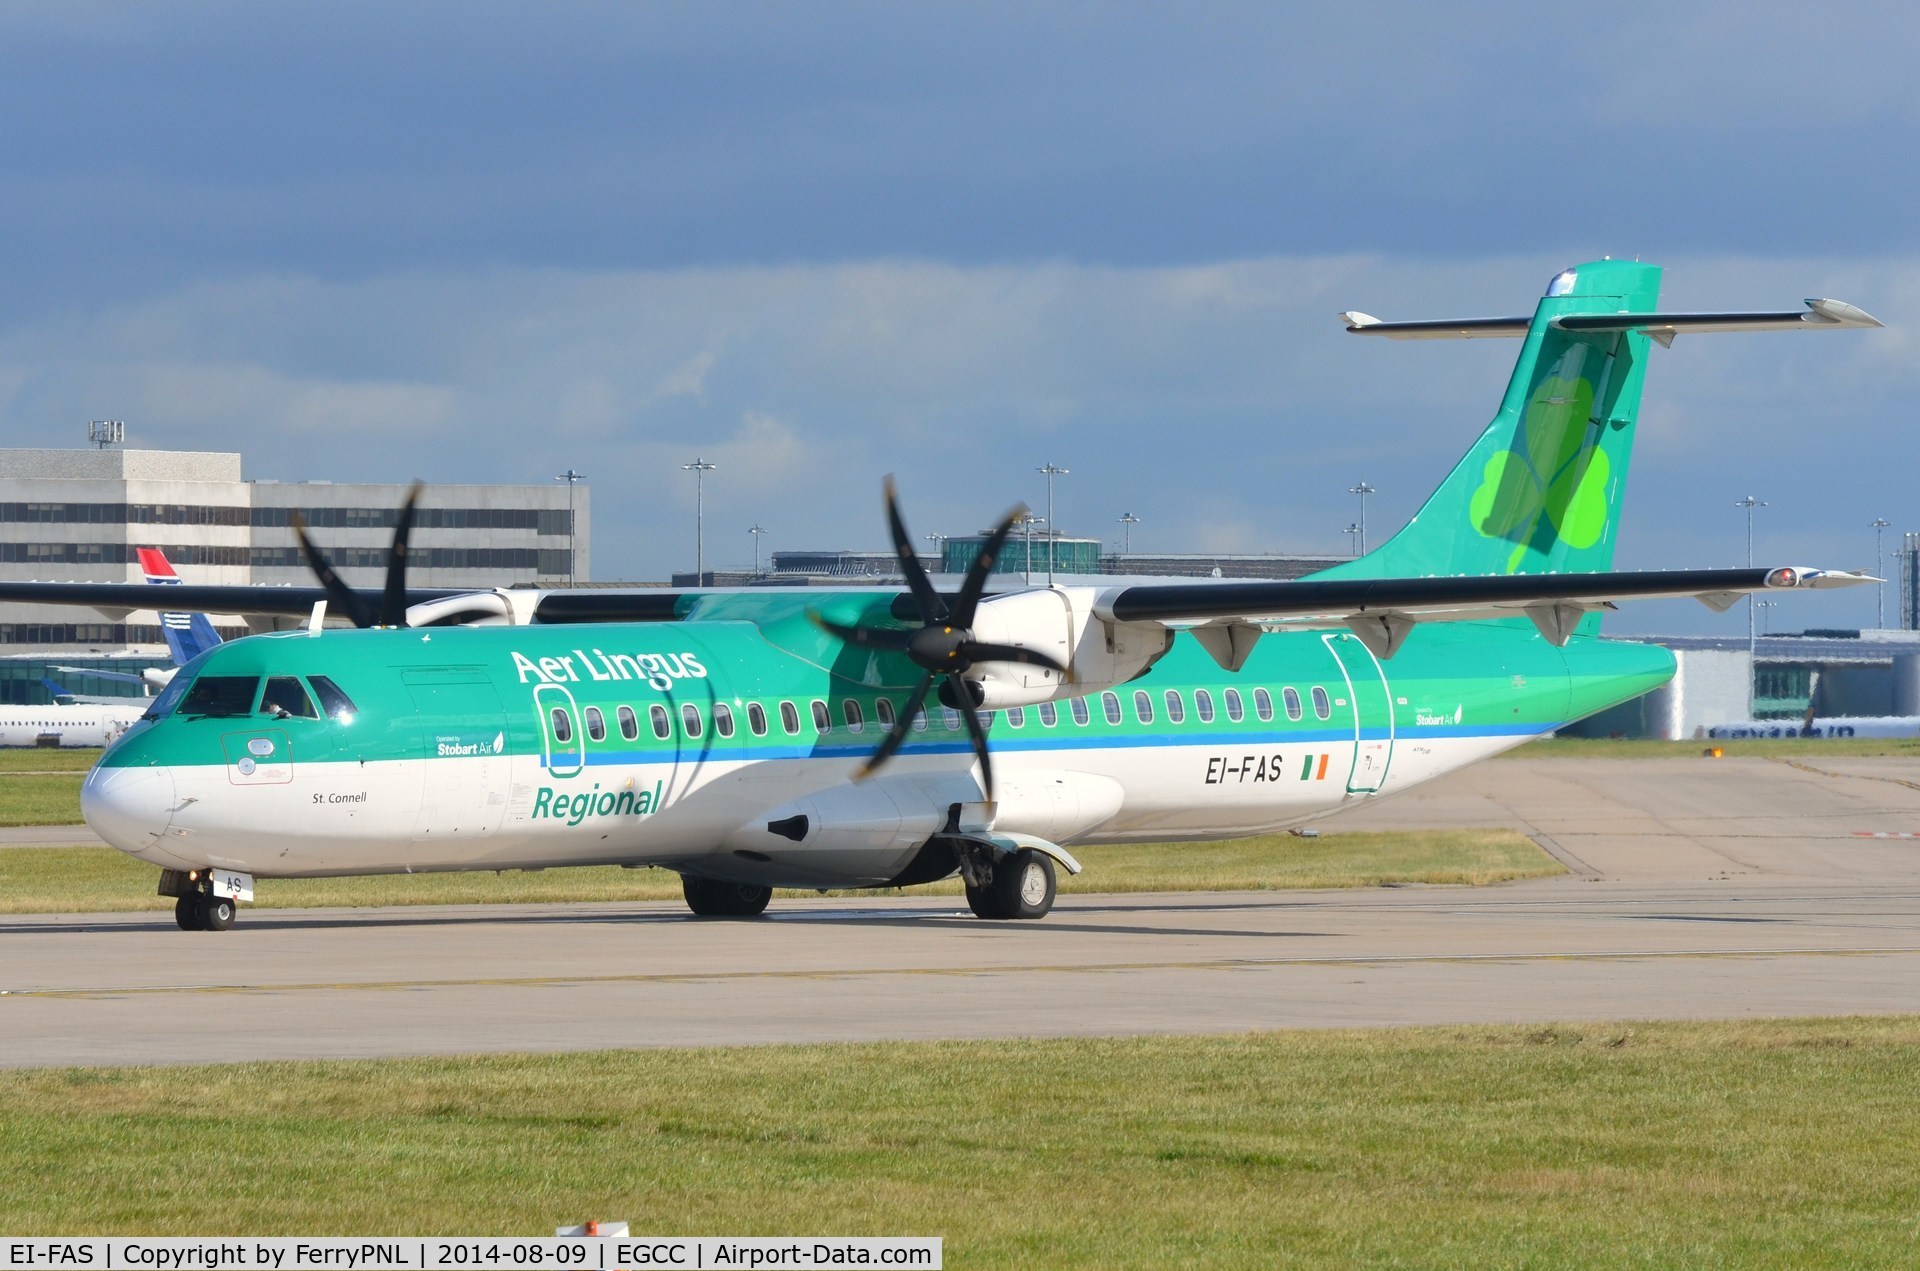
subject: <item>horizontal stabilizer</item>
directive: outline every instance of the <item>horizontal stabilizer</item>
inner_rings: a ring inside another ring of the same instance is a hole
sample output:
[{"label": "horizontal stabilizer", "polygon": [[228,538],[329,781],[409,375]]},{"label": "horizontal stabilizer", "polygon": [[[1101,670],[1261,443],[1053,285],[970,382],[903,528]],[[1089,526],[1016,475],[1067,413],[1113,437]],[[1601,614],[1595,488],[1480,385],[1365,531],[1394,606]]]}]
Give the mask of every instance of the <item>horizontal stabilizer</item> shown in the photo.
[{"label": "horizontal stabilizer", "polygon": [[[1549,320],[1552,327],[1573,332],[1642,331],[1666,346],[1679,334],[1815,329],[1853,329],[1882,327],[1883,323],[1858,307],[1842,301],[1818,298],[1805,300],[1806,310],[1777,312],[1609,314],[1569,314]],[[1526,335],[1531,320],[1521,317],[1386,322],[1355,310],[1340,315],[1350,332],[1399,339],[1455,339],[1519,337]]]}]

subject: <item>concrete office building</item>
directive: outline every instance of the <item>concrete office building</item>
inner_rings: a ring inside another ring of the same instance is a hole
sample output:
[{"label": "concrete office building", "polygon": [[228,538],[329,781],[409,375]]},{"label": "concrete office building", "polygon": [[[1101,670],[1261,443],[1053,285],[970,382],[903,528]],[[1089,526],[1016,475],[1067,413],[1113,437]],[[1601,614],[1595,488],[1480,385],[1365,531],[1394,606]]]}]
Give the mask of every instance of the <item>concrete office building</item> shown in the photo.
[{"label": "concrete office building", "polygon": [[[298,509],[311,536],[350,585],[377,590],[383,583],[388,544],[406,485],[246,481],[238,453],[107,449],[0,451],[0,576],[10,580],[142,581],[136,548],[161,546],[185,581],[221,584],[311,584],[312,577],[300,555],[290,516]],[[423,495],[411,539],[409,582],[422,587],[483,587],[566,583],[571,567],[579,578],[588,577],[590,491],[583,485],[573,490],[573,523],[569,524],[569,490],[561,483],[524,485],[429,485]],[[147,610],[116,618],[62,606],[9,606],[0,616],[0,654],[103,651],[162,644],[154,615]],[[0,687],[0,700],[45,700],[44,696],[17,697],[14,688]],[[229,636],[244,633],[237,620],[217,623]]]}]

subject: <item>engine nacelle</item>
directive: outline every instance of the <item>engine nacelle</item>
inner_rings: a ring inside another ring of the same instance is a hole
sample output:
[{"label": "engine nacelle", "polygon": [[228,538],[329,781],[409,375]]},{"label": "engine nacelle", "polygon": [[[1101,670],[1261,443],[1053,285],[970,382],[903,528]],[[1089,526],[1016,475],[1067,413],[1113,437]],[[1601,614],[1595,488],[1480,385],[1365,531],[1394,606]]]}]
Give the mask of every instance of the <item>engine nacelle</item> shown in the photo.
[{"label": "engine nacelle", "polygon": [[1014,645],[1049,655],[1073,670],[1071,683],[1047,668],[1020,663],[980,663],[966,677],[979,687],[982,708],[997,709],[1085,695],[1127,682],[1141,674],[1171,647],[1172,633],[1157,623],[1121,623],[1100,619],[1095,612],[1098,591],[1083,587],[1055,587],[1010,593],[983,601],[976,612],[972,629],[976,638],[987,642]]}]

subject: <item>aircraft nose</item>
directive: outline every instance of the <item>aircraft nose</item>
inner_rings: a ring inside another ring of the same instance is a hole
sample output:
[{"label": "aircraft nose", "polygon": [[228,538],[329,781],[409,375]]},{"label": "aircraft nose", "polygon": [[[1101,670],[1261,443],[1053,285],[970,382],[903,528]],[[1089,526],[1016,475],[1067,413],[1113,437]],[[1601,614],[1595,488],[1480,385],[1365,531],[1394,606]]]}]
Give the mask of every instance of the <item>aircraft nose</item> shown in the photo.
[{"label": "aircraft nose", "polygon": [[152,844],[167,830],[175,802],[174,784],[170,771],[163,767],[95,767],[88,775],[81,789],[81,809],[88,826],[110,845],[135,855]]}]

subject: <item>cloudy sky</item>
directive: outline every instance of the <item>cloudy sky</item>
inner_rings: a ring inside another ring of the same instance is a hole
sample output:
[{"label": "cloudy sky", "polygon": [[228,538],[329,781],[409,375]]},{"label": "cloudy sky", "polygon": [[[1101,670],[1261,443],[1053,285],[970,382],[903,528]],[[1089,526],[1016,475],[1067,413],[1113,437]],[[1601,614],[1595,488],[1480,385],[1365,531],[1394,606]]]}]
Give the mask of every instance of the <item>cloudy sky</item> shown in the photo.
[{"label": "cloudy sky", "polygon": [[[1504,6],[1207,4],[486,4],[0,5],[0,446],[78,445],[87,418],[122,417],[134,445],[241,450],[254,478],[541,482],[572,465],[593,481],[596,575],[645,578],[692,565],[692,457],[720,463],[708,484],[709,562],[745,565],[756,520],[772,548],[880,545],[879,478],[897,472],[916,532],[969,532],[1015,501],[1042,502],[1040,463],[1071,468],[1056,489],[1061,529],[1116,538],[1120,513],[1136,513],[1135,546],[1163,550],[1336,551],[1357,509],[1347,486],[1371,481],[1374,536],[1407,517],[1487,421],[1516,345],[1356,341],[1333,318],[1352,307],[1390,318],[1525,313],[1560,266],[1609,254],[1662,262],[1672,308],[1794,307],[1808,295],[1852,300],[1888,322],[1885,332],[1690,337],[1653,364],[1618,564],[1626,568],[1732,564],[1745,555],[1742,495],[1762,497],[1757,543],[1767,561],[1871,567],[1874,516],[1920,531],[1909,430],[1920,367],[1920,102],[1909,67],[1920,11],[1893,5]],[[1874,599],[1868,593],[1792,598],[1775,626],[1870,624]],[[1692,604],[1649,607],[1614,621],[1618,630],[1745,630]]]}]

